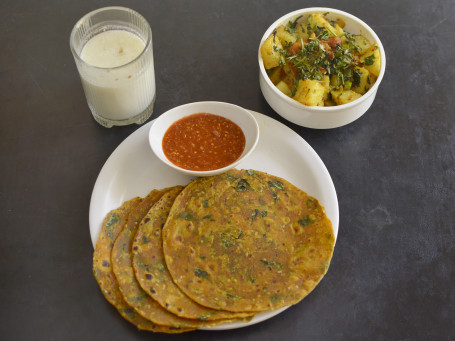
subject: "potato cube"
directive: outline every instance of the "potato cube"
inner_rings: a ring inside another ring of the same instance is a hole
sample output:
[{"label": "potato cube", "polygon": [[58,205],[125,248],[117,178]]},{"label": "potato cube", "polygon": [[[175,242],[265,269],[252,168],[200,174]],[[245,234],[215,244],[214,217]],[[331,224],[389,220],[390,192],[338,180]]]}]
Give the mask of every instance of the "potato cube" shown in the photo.
[{"label": "potato cube", "polygon": [[325,95],[328,90],[318,81],[312,80],[299,80],[296,92],[293,98],[301,103],[305,105],[312,106],[324,106],[324,99]]},{"label": "potato cube", "polygon": [[342,28],[344,28],[346,24],[344,20],[340,18],[337,18],[336,21],[337,25],[341,27],[340,28],[344,29]]},{"label": "potato cube", "polygon": [[321,81],[320,81],[322,85],[328,89],[330,89],[330,79],[329,75],[324,75]]},{"label": "potato cube", "polygon": [[321,81],[320,81],[322,86],[323,85],[326,90],[326,93],[324,95],[324,101],[328,99],[330,91],[330,79],[328,75],[325,75]]},{"label": "potato cube", "polygon": [[351,90],[332,90],[331,92],[332,98],[338,106],[339,105],[340,105],[348,103],[353,101],[361,97],[361,95]]},{"label": "potato cube", "polygon": [[358,67],[360,68],[356,68],[357,72],[360,76],[359,85],[351,87],[353,91],[362,95],[364,94],[371,88],[375,81],[375,77],[370,74],[368,70],[362,67]]},{"label": "potato cube", "polygon": [[271,69],[271,68],[279,66],[281,55],[276,49],[282,49],[282,46],[279,40],[275,38],[274,34],[271,34],[264,42],[260,50],[264,65],[266,69]]},{"label": "potato cube", "polygon": [[337,105],[333,100],[332,98],[328,98],[327,100],[324,100],[324,106],[328,107],[329,106],[335,106]]},{"label": "potato cube", "polygon": [[269,77],[273,84],[275,84],[275,85],[281,81],[282,74],[283,72],[281,67],[276,67],[272,69],[269,69],[267,72]]},{"label": "potato cube", "polygon": [[285,64],[282,68],[281,79],[282,80],[291,88],[294,86],[295,78],[295,71],[291,68],[289,64]]},{"label": "potato cube", "polygon": [[314,13],[309,16],[310,25],[312,29],[316,26],[323,27],[327,28],[328,31],[330,36],[338,36],[340,37],[344,35],[343,29],[338,25],[336,25],[337,27],[332,26],[329,21],[325,19],[323,15],[320,13]]},{"label": "potato cube", "polygon": [[352,37],[352,41],[358,48],[359,53],[362,54],[366,52],[370,47],[371,49],[371,44],[364,36],[360,35],[353,35]]},{"label": "potato cube", "polygon": [[286,46],[294,43],[297,39],[297,38],[287,31],[283,25],[280,25],[276,30],[276,36],[280,41],[283,46]]},{"label": "potato cube", "polygon": [[335,34],[339,37],[345,36],[344,35],[344,31],[342,27],[339,25],[337,24],[334,26],[335,30]]},{"label": "potato cube", "polygon": [[361,56],[360,61],[364,64],[364,68],[368,70],[370,73],[376,77],[378,77],[380,72],[381,66],[381,59],[379,50],[378,45],[374,44]]},{"label": "potato cube", "polygon": [[297,36],[305,41],[309,38],[309,35],[305,26],[304,23],[300,23],[296,25],[296,32]]},{"label": "potato cube", "polygon": [[290,89],[288,85],[283,81],[280,81],[276,86],[277,88],[287,96],[290,96]]}]

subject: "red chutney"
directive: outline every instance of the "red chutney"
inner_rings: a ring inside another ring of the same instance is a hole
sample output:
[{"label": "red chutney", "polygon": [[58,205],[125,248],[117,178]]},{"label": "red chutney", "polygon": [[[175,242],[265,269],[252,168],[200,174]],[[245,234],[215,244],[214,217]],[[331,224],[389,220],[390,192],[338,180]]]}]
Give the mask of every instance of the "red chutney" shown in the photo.
[{"label": "red chutney", "polygon": [[185,117],[177,121],[170,126],[164,135],[162,145],[165,156],[174,164],[185,169],[197,171],[203,171],[219,169],[229,165],[239,158],[245,147],[245,137],[243,132],[240,127],[230,120],[220,116],[208,113],[197,113]]}]

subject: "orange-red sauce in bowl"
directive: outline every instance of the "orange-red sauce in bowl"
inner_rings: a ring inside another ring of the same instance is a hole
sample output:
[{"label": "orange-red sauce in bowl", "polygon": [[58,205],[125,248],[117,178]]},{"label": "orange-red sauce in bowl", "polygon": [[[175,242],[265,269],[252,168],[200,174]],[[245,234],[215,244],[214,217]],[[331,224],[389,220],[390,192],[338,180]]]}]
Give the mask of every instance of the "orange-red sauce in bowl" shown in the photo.
[{"label": "orange-red sauce in bowl", "polygon": [[162,143],[163,151],[165,155],[172,163],[181,168],[196,171],[205,171],[219,169],[227,166],[237,160],[241,155],[245,147],[245,136],[241,128],[236,124],[230,120],[221,116],[208,113],[197,113],[185,117],[173,123],[168,129],[164,135]]}]

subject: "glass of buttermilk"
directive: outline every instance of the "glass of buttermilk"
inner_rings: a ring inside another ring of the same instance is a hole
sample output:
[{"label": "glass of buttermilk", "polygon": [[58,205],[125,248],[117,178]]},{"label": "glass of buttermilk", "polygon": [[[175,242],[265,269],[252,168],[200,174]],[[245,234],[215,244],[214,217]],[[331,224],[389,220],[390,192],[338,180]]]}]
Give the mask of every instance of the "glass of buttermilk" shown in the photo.
[{"label": "glass of buttermilk", "polygon": [[156,92],[152,43],[152,31],[147,21],[137,12],[125,7],[106,7],[88,13],[78,21],[71,32],[70,45],[80,76],[89,107],[95,120],[105,127],[120,126],[134,123],[142,124],[152,115]]}]

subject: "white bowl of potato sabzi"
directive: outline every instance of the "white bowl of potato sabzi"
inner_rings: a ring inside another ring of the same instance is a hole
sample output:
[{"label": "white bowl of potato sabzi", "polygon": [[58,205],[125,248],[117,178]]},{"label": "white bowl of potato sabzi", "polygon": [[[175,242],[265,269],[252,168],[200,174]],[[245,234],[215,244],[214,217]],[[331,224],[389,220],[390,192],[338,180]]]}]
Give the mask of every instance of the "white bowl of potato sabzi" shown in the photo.
[{"label": "white bowl of potato sabzi", "polygon": [[268,28],[261,40],[258,53],[260,73],[260,88],[268,104],[280,115],[291,122],[308,128],[325,129],[340,127],[350,123],[362,116],[372,104],[385,71],[386,60],[383,47],[378,37],[372,29],[361,20],[350,14],[339,10],[327,8],[308,8],[289,13],[276,21]]}]

